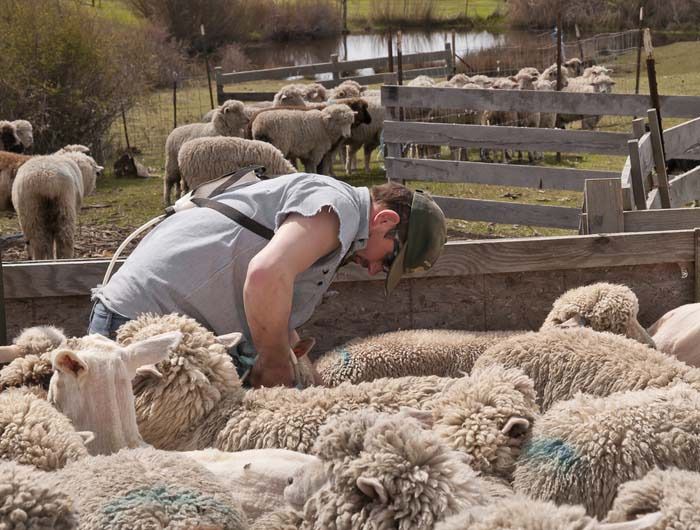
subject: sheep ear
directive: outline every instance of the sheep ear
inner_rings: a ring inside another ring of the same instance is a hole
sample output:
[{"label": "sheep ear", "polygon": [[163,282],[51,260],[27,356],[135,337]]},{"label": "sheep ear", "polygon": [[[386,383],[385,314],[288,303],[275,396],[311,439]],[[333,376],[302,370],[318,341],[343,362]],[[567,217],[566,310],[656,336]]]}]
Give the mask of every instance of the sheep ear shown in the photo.
[{"label": "sheep ear", "polygon": [[163,360],[168,358],[170,351],[179,345],[183,337],[182,333],[178,331],[174,331],[165,333],[140,341],[131,344],[123,349],[121,357],[132,377],[135,375],[138,368],[144,365],[155,364]]},{"label": "sheep ear", "polygon": [[315,344],[315,339],[311,337],[306,337],[300,339],[292,348],[294,353],[297,358],[301,358],[308,354]]},{"label": "sheep ear", "polygon": [[655,349],[656,349],[656,345],[653,339],[647,331],[641,325],[636,319],[630,319],[630,323],[627,329],[627,333],[626,333],[628,337],[644,344],[646,344]]},{"label": "sheep ear", "polygon": [[575,328],[586,327],[587,322],[580,314],[576,314],[565,321],[557,325],[557,327],[562,328]]},{"label": "sheep ear", "polygon": [[163,375],[153,364],[148,364],[150,365],[145,365],[138,368],[135,373],[136,375],[144,377],[153,377],[157,379],[162,379]]},{"label": "sheep ear", "polygon": [[54,370],[57,370],[65,374],[71,374],[75,377],[78,377],[88,371],[88,365],[83,360],[78,357],[76,353],[70,350],[57,350],[52,357],[52,363]]},{"label": "sheep ear", "polygon": [[509,418],[505,426],[501,430],[502,433],[508,436],[513,437],[517,437],[524,433],[528,431],[530,427],[530,421],[525,418],[521,417],[514,416]]},{"label": "sheep ear", "polygon": [[651,528],[657,524],[664,516],[660,512],[653,512],[632,521],[617,523],[601,523],[598,525],[596,530],[641,530]]},{"label": "sheep ear", "polygon": [[95,438],[95,434],[91,431],[78,431],[77,434],[82,438],[84,443],[87,445],[92,442]]},{"label": "sheep ear", "polygon": [[216,340],[223,345],[228,349],[232,348],[240,343],[243,339],[243,334],[239,332],[233,332],[228,334],[217,336]]},{"label": "sheep ear", "polygon": [[375,478],[359,477],[356,482],[358,489],[364,494],[373,499],[378,499],[383,504],[387,504],[388,498],[386,491],[384,487],[379,480]]},{"label": "sheep ear", "polygon": [[22,350],[19,346],[15,345],[10,345],[8,346],[0,346],[0,363],[8,363],[20,356],[21,356]]}]

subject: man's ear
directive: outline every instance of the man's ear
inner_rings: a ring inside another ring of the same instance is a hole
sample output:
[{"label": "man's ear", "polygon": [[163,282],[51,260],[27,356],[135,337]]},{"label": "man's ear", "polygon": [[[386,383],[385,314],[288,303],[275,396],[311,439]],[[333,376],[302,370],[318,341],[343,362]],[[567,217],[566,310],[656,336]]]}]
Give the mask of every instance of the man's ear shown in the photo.
[{"label": "man's ear", "polygon": [[392,229],[399,224],[400,220],[399,214],[393,210],[387,209],[383,209],[378,212],[374,217],[373,221],[375,226],[381,226],[387,228],[387,232]]}]

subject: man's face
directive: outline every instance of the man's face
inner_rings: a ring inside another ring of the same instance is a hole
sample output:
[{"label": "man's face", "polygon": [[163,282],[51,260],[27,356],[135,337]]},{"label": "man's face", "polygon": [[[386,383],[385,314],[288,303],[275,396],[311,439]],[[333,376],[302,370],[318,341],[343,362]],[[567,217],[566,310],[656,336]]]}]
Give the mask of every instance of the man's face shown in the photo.
[{"label": "man's face", "polygon": [[384,269],[385,264],[389,265],[395,256],[396,244],[394,234],[387,234],[386,237],[383,235],[370,235],[368,239],[366,248],[355,253],[352,258],[352,261],[367,269],[369,275],[374,275],[380,272]]}]

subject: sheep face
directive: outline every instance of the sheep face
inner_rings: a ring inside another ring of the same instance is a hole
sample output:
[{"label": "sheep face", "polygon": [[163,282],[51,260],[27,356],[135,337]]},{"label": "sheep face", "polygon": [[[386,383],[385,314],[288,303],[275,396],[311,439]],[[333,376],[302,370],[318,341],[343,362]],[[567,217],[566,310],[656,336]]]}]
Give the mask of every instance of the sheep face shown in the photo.
[{"label": "sheep face", "polygon": [[78,341],[83,348],[76,351],[65,348],[57,349],[52,355],[54,374],[50,382],[48,400],[60,411],[70,418],[77,429],[94,432],[95,440],[91,447],[92,454],[108,454],[125,446],[134,447],[142,443],[137,429],[131,382],[139,368],[144,365],[151,365],[167,357],[169,349],[176,347],[183,335],[175,332],[161,335],[123,347],[100,335],[92,335]]},{"label": "sheep face", "polygon": [[224,130],[234,135],[240,132],[249,122],[249,118],[245,111],[244,103],[236,100],[227,100],[215,114],[212,122],[217,124],[221,130]]},{"label": "sheep face", "polygon": [[17,134],[15,126],[8,122],[0,122],[0,150],[3,150],[16,153],[22,153],[24,148]]},{"label": "sheep face", "polygon": [[331,105],[322,111],[322,118],[328,131],[332,133],[332,136],[343,138],[349,138],[351,135],[351,128],[355,120],[355,113],[346,105]]}]

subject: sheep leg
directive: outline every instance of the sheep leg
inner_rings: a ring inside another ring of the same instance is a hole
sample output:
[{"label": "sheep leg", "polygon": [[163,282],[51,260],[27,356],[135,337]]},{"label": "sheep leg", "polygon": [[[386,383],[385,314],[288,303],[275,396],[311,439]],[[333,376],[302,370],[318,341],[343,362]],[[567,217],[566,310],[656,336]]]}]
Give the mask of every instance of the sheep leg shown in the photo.
[{"label": "sheep leg", "polygon": [[72,258],[74,254],[74,233],[76,221],[75,211],[65,211],[60,213],[56,223],[57,229],[55,234],[56,252],[56,259]]},{"label": "sheep leg", "polygon": [[370,165],[371,157],[373,149],[371,145],[364,144],[366,145],[363,146],[364,158],[365,174],[368,175],[370,174]]},{"label": "sheep leg", "polygon": [[348,152],[346,162],[346,174],[351,175],[356,169],[356,161],[357,163],[356,155],[359,147],[352,146],[348,146]]}]

